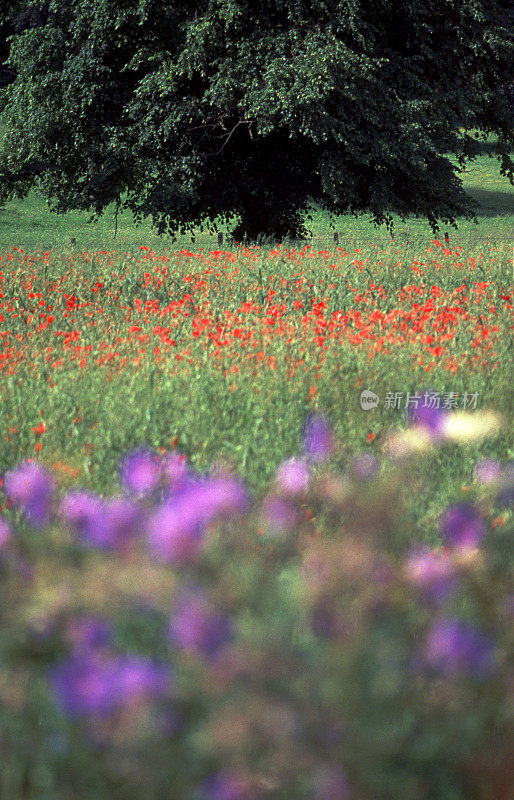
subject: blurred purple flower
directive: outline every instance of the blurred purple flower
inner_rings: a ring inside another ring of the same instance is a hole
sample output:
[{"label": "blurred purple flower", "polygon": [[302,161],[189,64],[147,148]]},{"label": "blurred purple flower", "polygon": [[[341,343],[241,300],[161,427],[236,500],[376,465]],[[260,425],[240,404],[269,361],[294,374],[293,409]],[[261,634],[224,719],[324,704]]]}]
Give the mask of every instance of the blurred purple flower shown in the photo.
[{"label": "blurred purple flower", "polygon": [[278,470],[276,479],[279,489],[286,494],[291,495],[301,495],[307,490],[310,482],[311,474],[310,468],[304,460],[295,458],[291,458],[282,463]]},{"label": "blurred purple flower", "polygon": [[162,497],[164,502],[173,502],[184,492],[193,490],[203,485],[206,480],[205,476],[192,472],[188,471],[174,484],[166,483],[163,488]]},{"label": "blurred purple flower", "polygon": [[81,654],[59,663],[50,670],[50,682],[59,703],[65,714],[82,716],[92,714],[109,715],[122,706],[116,674],[111,664],[105,662],[90,654],[85,657]]},{"label": "blurred purple flower", "polygon": [[315,461],[324,461],[330,458],[334,450],[334,443],[331,428],[326,418],[319,414],[313,414],[307,420],[304,431],[304,449],[305,455]]},{"label": "blurred purple flower", "polygon": [[189,563],[195,560],[203,543],[206,526],[217,518],[228,518],[246,512],[250,507],[250,497],[243,483],[233,477],[215,477],[193,482],[171,497],[150,517],[147,527],[147,538],[151,549],[156,557],[172,562]]},{"label": "blurred purple flower", "polygon": [[250,496],[244,484],[240,481],[230,476],[222,476],[208,479],[198,485],[191,488],[190,497],[195,506],[200,520],[204,525],[219,517],[227,518],[247,512],[251,506]]},{"label": "blurred purple flower", "polygon": [[71,620],[67,627],[68,638],[70,641],[75,652],[79,652],[90,651],[99,648],[107,644],[111,638],[111,630],[109,625],[105,621],[92,616],[83,616]]},{"label": "blurred purple flower", "polygon": [[151,451],[145,448],[141,448],[126,454],[121,461],[119,470],[120,474],[120,483],[130,492],[139,495],[145,495],[152,492],[158,485],[160,480],[162,467],[159,459],[157,455]]},{"label": "blurred purple flower", "polygon": [[410,424],[420,426],[430,433],[434,439],[444,439],[444,434],[443,430],[445,422],[449,415],[449,411],[440,407],[441,398],[438,392],[421,392],[417,407],[414,405],[409,407],[407,416]]},{"label": "blurred purple flower", "polygon": [[376,457],[370,453],[363,453],[354,457],[351,463],[351,470],[354,476],[362,480],[367,480],[373,476],[378,471],[379,463]]},{"label": "blurred purple flower", "polygon": [[261,508],[261,515],[263,520],[269,527],[282,532],[292,530],[296,524],[298,516],[296,510],[291,503],[284,499],[274,496],[267,496],[263,502]]},{"label": "blurred purple flower", "polygon": [[48,472],[36,463],[25,462],[12,471],[5,473],[3,486],[5,493],[10,500],[23,511],[29,523],[38,528],[44,527],[49,521],[50,517],[54,483]]},{"label": "blurred purple flower", "polygon": [[142,523],[142,512],[140,508],[128,498],[120,497],[114,497],[104,502],[104,509],[107,519],[112,530],[113,542],[119,546],[134,538],[140,531]]},{"label": "blurred purple flower", "polygon": [[228,615],[216,609],[201,593],[187,592],[179,600],[172,616],[168,630],[169,638],[173,645],[188,651],[210,656],[214,655],[222,647],[230,641],[233,635],[232,623]]},{"label": "blurred purple flower", "polygon": [[175,500],[166,502],[149,517],[146,527],[146,537],[150,550],[156,558],[167,562],[181,564],[189,564],[194,562],[199,554],[204,542],[204,530],[195,507],[190,503],[189,493],[184,492]]},{"label": "blurred purple flower", "polygon": [[6,520],[0,518],[0,553],[10,539],[11,537],[11,531],[9,526]]},{"label": "blurred purple flower", "polygon": [[176,490],[185,484],[189,473],[188,465],[186,456],[180,453],[172,452],[165,456],[162,466],[162,470],[166,484],[169,489]]},{"label": "blurred purple flower", "polygon": [[117,672],[120,688],[120,693],[125,702],[130,703],[134,700],[147,700],[155,698],[160,698],[166,695],[171,687],[171,676],[168,667],[154,662],[142,656],[122,656],[116,664]]},{"label": "blurred purple flower", "polygon": [[328,764],[318,770],[315,777],[314,784],[314,800],[346,800],[350,794],[349,784],[345,773],[339,766]]},{"label": "blurred purple flower", "polygon": [[405,568],[407,580],[420,591],[426,600],[437,603],[446,601],[458,586],[458,579],[448,555],[442,552],[434,551],[427,547],[422,547],[412,550],[405,563]]},{"label": "blurred purple flower", "polygon": [[494,664],[494,655],[492,643],[487,637],[475,628],[452,618],[435,621],[429,631],[426,639],[423,656],[426,665],[437,672],[448,674],[469,674],[480,678],[489,674]]},{"label": "blurred purple flower", "polygon": [[459,549],[473,549],[479,546],[486,532],[486,529],[483,521],[474,507],[468,504],[456,504],[448,507],[440,518],[440,530],[446,544],[451,547]]},{"label": "blurred purple flower", "polygon": [[496,481],[500,477],[501,471],[500,465],[496,460],[490,459],[485,459],[480,461],[475,465],[474,472],[474,477],[477,482],[484,484],[488,484]]},{"label": "blurred purple flower", "polygon": [[142,657],[118,656],[107,658],[95,653],[77,654],[60,662],[51,669],[49,675],[50,682],[58,702],[65,714],[72,716],[84,716],[93,715],[108,716],[137,701],[145,701],[164,696],[169,689],[171,676],[167,668]]},{"label": "blurred purple flower", "polygon": [[247,779],[234,774],[224,773],[218,773],[211,776],[204,781],[201,788],[203,800],[250,800],[253,796],[250,785]]},{"label": "blurred purple flower", "polygon": [[58,513],[60,517],[85,544],[96,547],[107,549],[113,549],[117,543],[117,534],[114,515],[108,513],[108,508],[102,499],[95,495],[81,490],[74,490],[66,495],[61,502]]},{"label": "blurred purple flower", "polygon": [[61,502],[58,513],[60,517],[85,544],[104,549],[113,549],[123,546],[131,538],[139,533],[142,521],[142,512],[129,498],[119,497],[103,500],[94,494],[79,490],[74,490],[66,495]]}]

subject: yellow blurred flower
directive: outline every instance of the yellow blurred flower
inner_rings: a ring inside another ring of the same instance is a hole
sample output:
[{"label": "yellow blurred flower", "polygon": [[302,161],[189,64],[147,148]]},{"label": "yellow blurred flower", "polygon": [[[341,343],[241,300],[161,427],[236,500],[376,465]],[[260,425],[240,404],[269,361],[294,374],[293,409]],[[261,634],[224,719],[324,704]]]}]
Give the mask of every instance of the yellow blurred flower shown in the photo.
[{"label": "yellow blurred flower", "polygon": [[496,411],[487,411],[477,412],[456,411],[449,415],[443,424],[442,432],[446,439],[461,443],[478,441],[488,436],[492,436],[500,432],[504,425],[504,420]]}]

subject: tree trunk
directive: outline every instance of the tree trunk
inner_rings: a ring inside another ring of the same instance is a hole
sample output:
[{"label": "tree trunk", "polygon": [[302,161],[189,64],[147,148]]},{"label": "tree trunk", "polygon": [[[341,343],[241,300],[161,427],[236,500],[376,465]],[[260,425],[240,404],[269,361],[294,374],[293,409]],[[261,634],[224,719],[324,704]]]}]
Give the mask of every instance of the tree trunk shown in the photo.
[{"label": "tree trunk", "polygon": [[251,209],[244,209],[240,210],[241,221],[232,231],[233,238],[239,242],[244,240],[256,242],[266,238],[279,242],[287,238],[294,239],[306,239],[307,231],[304,225],[303,215],[300,211],[292,209],[266,206],[262,203],[256,202]]}]

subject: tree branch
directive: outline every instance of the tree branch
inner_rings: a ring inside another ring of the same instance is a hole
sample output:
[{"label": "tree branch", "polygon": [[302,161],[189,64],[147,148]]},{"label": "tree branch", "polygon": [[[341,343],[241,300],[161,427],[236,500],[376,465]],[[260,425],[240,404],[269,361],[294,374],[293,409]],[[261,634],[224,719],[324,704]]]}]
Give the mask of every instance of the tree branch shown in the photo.
[{"label": "tree branch", "polygon": [[[226,146],[232,135],[237,128],[241,125],[247,124],[249,126],[249,130],[251,138],[253,139],[250,128],[251,124],[255,121],[252,119],[247,120],[239,120],[234,127],[230,130],[223,143],[220,149],[214,153],[206,154],[210,156],[215,156],[220,154]],[[216,138],[224,138],[218,136]]]}]

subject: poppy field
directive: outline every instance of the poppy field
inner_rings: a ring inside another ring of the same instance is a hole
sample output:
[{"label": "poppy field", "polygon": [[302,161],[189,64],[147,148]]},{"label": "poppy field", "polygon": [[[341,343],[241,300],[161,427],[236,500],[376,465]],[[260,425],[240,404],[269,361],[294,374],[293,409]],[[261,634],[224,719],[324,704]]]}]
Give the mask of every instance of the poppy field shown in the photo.
[{"label": "poppy field", "polygon": [[[93,488],[112,487],[119,454],[143,443],[157,450],[176,446],[188,454],[199,469],[221,457],[242,471],[255,489],[269,480],[277,464],[297,448],[305,414],[316,408],[328,414],[341,441],[348,450],[380,448],[383,430],[403,422],[408,412],[423,402],[421,392],[438,392],[447,408],[493,409],[511,416],[512,310],[511,250],[507,244],[466,250],[433,240],[422,252],[403,244],[346,251],[342,246],[333,250],[239,247],[231,251],[154,251],[142,246],[135,254],[110,252],[28,255],[14,247],[0,260],[1,412],[1,469],[33,456]],[[512,442],[508,434],[485,446],[485,454],[508,459]],[[379,406],[363,412],[359,402],[362,390],[374,391],[381,399]],[[436,479],[443,492],[446,472],[457,464],[452,453]],[[464,471],[478,452],[471,446],[457,458]]]}]

